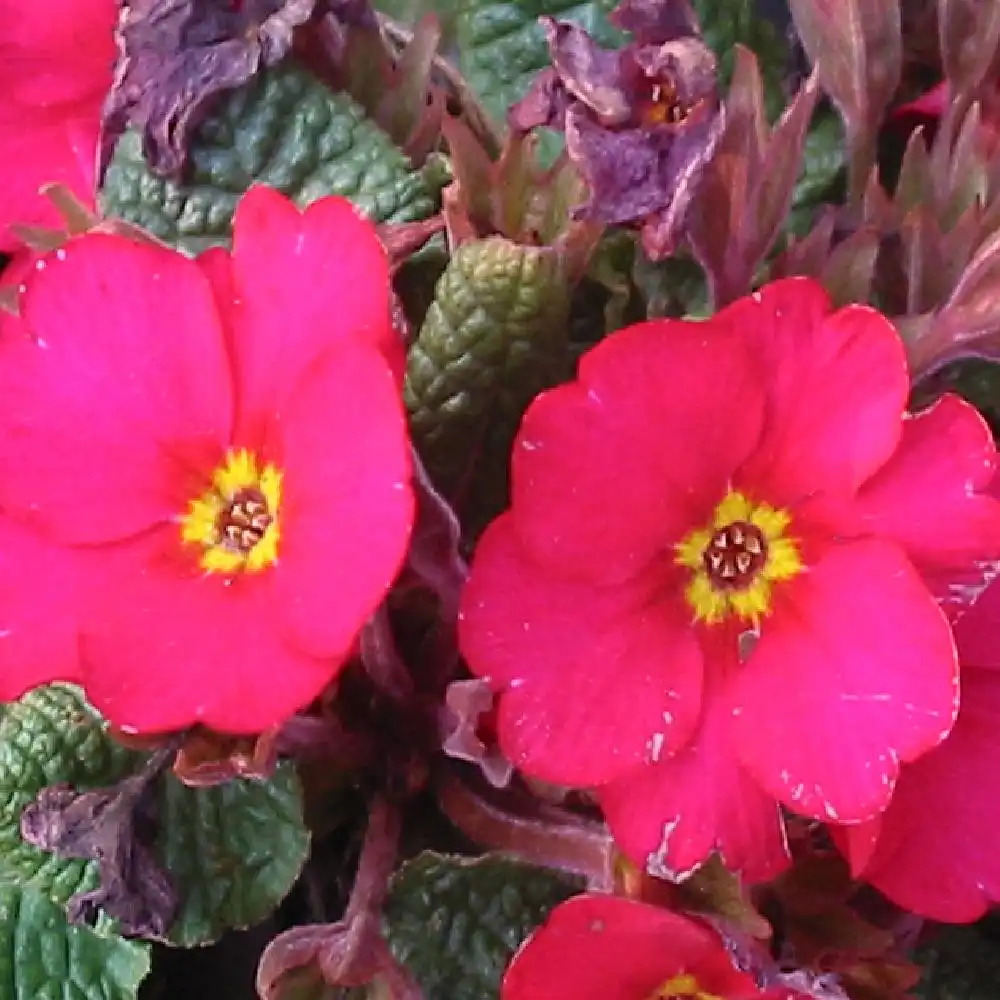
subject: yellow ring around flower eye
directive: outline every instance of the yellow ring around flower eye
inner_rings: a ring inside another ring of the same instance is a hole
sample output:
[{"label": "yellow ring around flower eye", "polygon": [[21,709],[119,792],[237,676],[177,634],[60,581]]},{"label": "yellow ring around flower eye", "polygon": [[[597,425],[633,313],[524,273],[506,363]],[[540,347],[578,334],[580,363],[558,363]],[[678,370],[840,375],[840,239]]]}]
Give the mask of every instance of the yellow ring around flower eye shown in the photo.
[{"label": "yellow ring around flower eye", "polygon": [[206,572],[228,574],[240,572],[258,572],[277,562],[280,537],[279,511],[281,500],[282,474],[273,464],[261,465],[256,456],[246,448],[227,453],[226,460],[212,473],[212,486],[200,496],[190,500],[187,512],[179,519],[182,544],[202,547],[198,563]]},{"label": "yellow ring around flower eye", "polygon": [[722,1000],[718,996],[701,991],[697,978],[693,975],[685,973],[676,976],[664,983],[648,1000],[678,1000],[678,998],[690,998],[690,1000]]},{"label": "yellow ring around flower eye", "polygon": [[729,491],[716,507],[709,526],[692,532],[676,545],[675,562],[693,571],[684,596],[698,621],[710,625],[719,624],[733,615],[755,625],[770,613],[773,585],[794,578],[803,568],[799,546],[787,533],[792,520],[788,512],[765,503],[756,504],[742,492]]}]

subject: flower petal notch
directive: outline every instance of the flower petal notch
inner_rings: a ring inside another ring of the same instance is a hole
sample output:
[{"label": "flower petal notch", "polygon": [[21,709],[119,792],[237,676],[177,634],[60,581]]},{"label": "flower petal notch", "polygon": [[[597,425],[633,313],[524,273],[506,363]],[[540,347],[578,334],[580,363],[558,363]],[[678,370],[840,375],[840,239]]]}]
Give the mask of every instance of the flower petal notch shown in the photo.
[{"label": "flower petal notch", "polygon": [[[540,395],[525,414],[512,459],[512,506],[489,528],[474,555],[458,633],[467,663],[499,693],[498,732],[501,750],[525,773],[548,781],[593,788],[624,853],[651,872],[681,880],[715,852],[750,881],[771,877],[788,862],[779,806],[815,820],[859,823],[885,810],[901,767],[939,746],[954,724],[958,703],[958,670],[952,633],[924,572],[967,572],[1000,556],[1000,503],[983,493],[997,458],[988,430],[973,408],[953,398],[919,419],[906,414],[908,383],[903,347],[890,322],[869,307],[834,309],[820,286],[804,278],[772,283],[703,322],[651,321],[612,334],[582,358],[577,379]],[[919,455],[935,459],[926,475]]]},{"label": "flower petal notch", "polygon": [[[62,675],[78,681],[105,717],[125,731],[160,732],[200,723],[228,733],[255,733],[279,723],[317,696],[345,663],[360,629],[390,588],[405,555],[413,518],[409,444],[400,395],[388,294],[388,262],[372,227],[341,199],[319,201],[303,214],[270,190],[254,189],[237,212],[233,255],[217,250],[194,262],[165,248],[102,233],[80,235],[40,262],[26,283],[19,323],[0,346],[8,403],[0,419],[1,494],[12,520],[51,539],[76,561],[80,670]],[[298,269],[303,281],[322,273],[325,281],[311,287],[272,278]],[[267,272],[256,243],[267,237]],[[31,686],[22,670],[17,687]]]}]

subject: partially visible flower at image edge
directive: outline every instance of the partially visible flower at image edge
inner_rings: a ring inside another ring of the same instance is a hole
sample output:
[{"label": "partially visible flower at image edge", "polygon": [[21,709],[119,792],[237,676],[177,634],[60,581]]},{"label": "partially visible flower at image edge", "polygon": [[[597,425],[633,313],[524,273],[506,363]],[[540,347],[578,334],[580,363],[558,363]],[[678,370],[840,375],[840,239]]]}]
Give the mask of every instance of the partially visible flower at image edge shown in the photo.
[{"label": "partially visible flower at image edge", "polygon": [[[833,836],[849,858],[854,876],[870,883],[904,909],[937,921],[958,923],[979,920],[1000,898],[1000,855],[995,846],[996,831],[1000,825],[1000,799],[996,794],[1000,765],[1000,581],[993,580],[968,610],[960,609],[954,629],[961,664],[962,704],[954,729],[941,745],[903,769],[889,809],[871,822],[835,830]],[[995,496],[1000,492],[1000,479],[989,487]]]},{"label": "partially visible flower at image edge", "polygon": [[58,213],[38,189],[45,184],[58,183],[66,186],[86,206],[94,203],[102,102],[111,86],[115,56],[114,29],[118,15],[116,0],[56,0],[43,4],[0,0],[0,161],[3,165],[3,182],[0,186],[0,251],[10,251],[20,245],[11,225],[60,226]]},{"label": "partially visible flower at image edge", "polygon": [[[194,262],[173,251],[108,234],[87,233],[40,260],[25,283],[20,317],[6,322],[0,350],[0,505],[13,521],[71,554],[80,583],[75,600],[81,662],[71,674],[106,718],[125,731],[163,732],[199,723],[227,732],[257,732],[281,721],[323,691],[352,651],[358,632],[388,591],[406,553],[413,516],[409,444],[398,379],[398,341],[390,319],[389,263],[373,227],[345,198],[323,198],[301,213],[285,196],[258,186],[236,208],[232,253],[214,249]],[[11,698],[44,679],[31,661],[5,663],[0,696]]]},{"label": "partially visible flower at image edge", "polygon": [[763,998],[770,1000],[793,1000],[801,994],[781,986],[761,989],[750,974],[736,968],[719,935],[712,928],[693,919],[648,904],[611,896],[579,895],[557,906],[515,955],[502,980],[500,1000],[744,1000]]},{"label": "partially visible flower at image edge", "polygon": [[780,806],[823,821],[860,823],[888,805],[901,762],[915,760],[946,738],[958,709],[958,666],[949,625],[928,586],[927,575],[1000,558],[1000,504],[979,492],[993,475],[996,455],[989,430],[974,408],[951,396],[914,417],[905,412],[910,385],[902,345],[891,324],[870,307],[852,306],[834,312],[819,283],[786,278],[700,322],[656,320],[613,333],[581,359],[577,380],[538,396],[525,415],[513,452],[511,506],[484,534],[475,553],[460,619],[460,641],[469,667],[501,693],[497,726],[502,750],[526,774],[558,784],[594,788],[621,850],[652,873],[681,879],[714,853],[749,880],[769,878],[788,863]]}]

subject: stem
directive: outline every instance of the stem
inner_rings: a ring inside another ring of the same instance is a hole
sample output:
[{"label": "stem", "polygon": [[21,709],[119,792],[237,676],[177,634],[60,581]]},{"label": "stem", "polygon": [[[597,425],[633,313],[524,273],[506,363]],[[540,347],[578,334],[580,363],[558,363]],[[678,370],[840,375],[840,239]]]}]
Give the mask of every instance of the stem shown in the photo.
[{"label": "stem", "polygon": [[454,775],[442,770],[436,775],[435,790],[439,807],[454,825],[481,846],[514,854],[533,864],[542,865],[586,878],[589,888],[609,892],[613,885],[615,854],[613,840],[604,824],[588,820],[556,807],[548,807],[526,799],[525,805],[534,810],[534,815],[512,811],[507,804],[516,805],[510,793],[505,793],[502,805],[495,791],[492,802],[487,794],[474,791]]},{"label": "stem", "polygon": [[[504,137],[458,70],[443,56],[436,54],[432,60],[433,67],[446,82],[460,105],[471,127],[492,158],[497,158],[503,146]],[[404,49],[413,39],[413,30],[381,12],[376,12],[380,27],[393,44]]]}]

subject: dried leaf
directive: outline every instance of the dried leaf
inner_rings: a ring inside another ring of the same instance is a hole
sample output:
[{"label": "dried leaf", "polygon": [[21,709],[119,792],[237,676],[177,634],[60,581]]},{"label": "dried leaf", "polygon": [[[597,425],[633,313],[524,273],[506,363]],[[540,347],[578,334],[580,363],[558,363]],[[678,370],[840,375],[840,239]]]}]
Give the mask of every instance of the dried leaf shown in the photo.
[{"label": "dried leaf", "polygon": [[276,65],[292,48],[294,30],[316,17],[326,24],[370,20],[374,15],[363,0],[244,0],[236,5],[228,0],[130,0],[122,9],[117,31],[118,57],[113,87],[105,103],[103,117],[102,161],[106,163],[116,141],[130,125],[141,131],[146,159],[156,174],[178,179],[185,164],[190,137],[197,124],[205,117],[215,96],[238,87],[250,80],[262,67]]},{"label": "dried leaf", "polygon": [[68,905],[71,919],[93,923],[100,908],[115,918],[123,934],[145,937],[165,938],[177,913],[180,902],[168,874],[157,863],[152,850],[155,837],[155,816],[152,810],[152,785],[174,752],[169,747],[154,754],[138,774],[125,778],[110,788],[81,793],[64,784],[43,788],[33,803],[26,806],[21,815],[21,832],[25,842],[64,857],[98,861],[100,873],[100,887],[73,897]]}]

